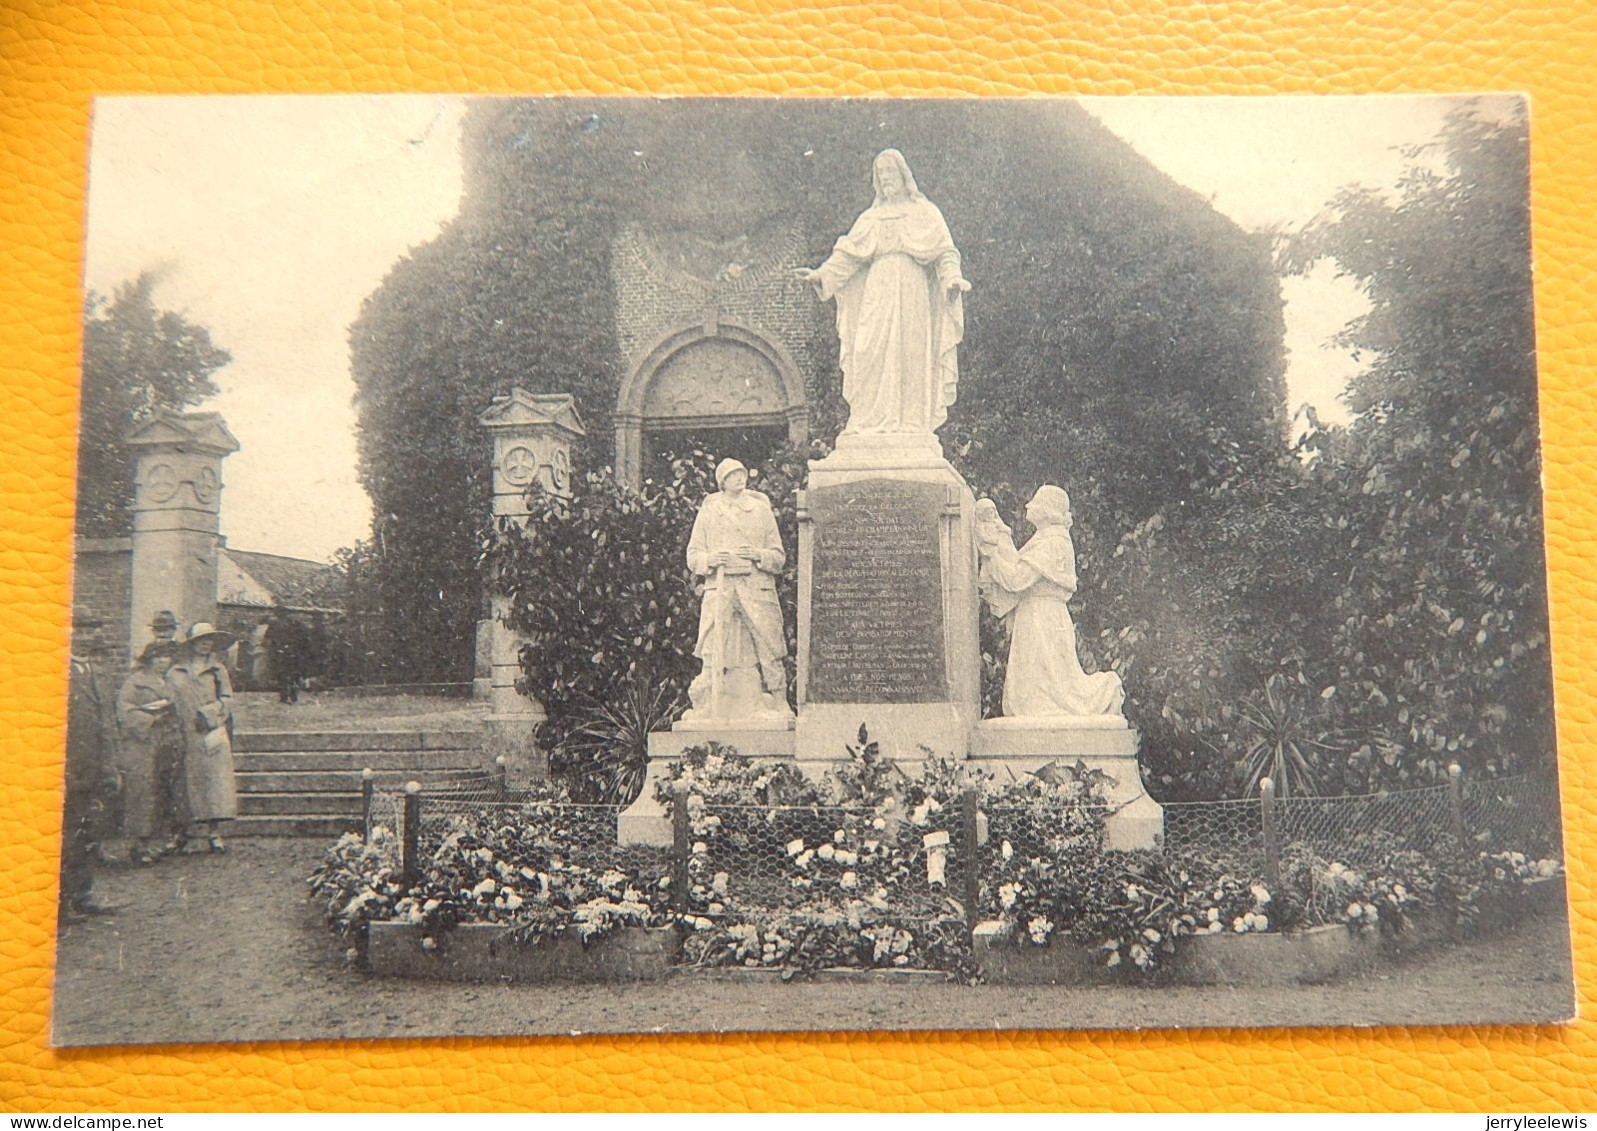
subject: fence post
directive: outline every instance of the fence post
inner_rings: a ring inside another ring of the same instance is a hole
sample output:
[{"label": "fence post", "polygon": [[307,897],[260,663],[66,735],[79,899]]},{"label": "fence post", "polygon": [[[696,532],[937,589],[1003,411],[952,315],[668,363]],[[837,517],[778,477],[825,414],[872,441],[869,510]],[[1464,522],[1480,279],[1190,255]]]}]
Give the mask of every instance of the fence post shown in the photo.
[{"label": "fence post", "polygon": [[960,848],[963,855],[962,879],[963,885],[962,895],[967,929],[973,932],[979,920],[980,879],[979,864],[979,794],[974,786],[968,784],[961,794],[961,833]]},{"label": "fence post", "polygon": [[406,783],[405,790],[401,869],[403,883],[414,884],[419,878],[419,840],[422,799],[420,783],[413,780]]},{"label": "fence post", "polygon": [[1467,845],[1467,831],[1464,812],[1462,784],[1462,767],[1456,762],[1448,766],[1448,786],[1453,832],[1458,844],[1459,851],[1464,851]]},{"label": "fence post", "polygon": [[1266,777],[1259,782],[1260,793],[1267,886],[1273,895],[1281,890],[1280,864],[1275,785],[1270,778]]},{"label": "fence post", "polygon": [[363,841],[369,845],[372,837],[372,815],[375,789],[374,772],[371,767],[364,767],[361,773],[362,783],[362,833]]},{"label": "fence post", "polygon": [[675,911],[684,912],[689,911],[689,893],[690,885],[689,864],[691,831],[687,801],[688,792],[685,786],[679,784],[672,792],[672,808],[671,900]]},{"label": "fence post", "polygon": [[505,755],[501,754],[494,759],[498,774],[497,785],[499,800],[504,801],[508,795],[508,762]]}]

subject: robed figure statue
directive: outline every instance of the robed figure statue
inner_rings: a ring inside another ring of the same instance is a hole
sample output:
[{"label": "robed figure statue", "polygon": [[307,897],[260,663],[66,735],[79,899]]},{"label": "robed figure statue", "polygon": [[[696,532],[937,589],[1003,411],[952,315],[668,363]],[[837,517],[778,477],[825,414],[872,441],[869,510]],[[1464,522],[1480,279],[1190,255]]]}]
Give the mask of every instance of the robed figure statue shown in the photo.
[{"label": "robed figure statue", "polygon": [[705,579],[696,654],[702,662],[701,672],[688,688],[692,708],[684,716],[683,722],[784,721],[793,717],[786,699],[786,642],[776,583],[786,559],[771,504],[765,494],[747,488],[747,471],[739,461],[725,458],[715,469],[720,491],[705,498],[695,519],[686,553],[690,572]]},{"label": "robed figure statue", "polygon": [[958,375],[957,348],[964,334],[963,295],[971,288],[961,272],[961,260],[941,212],[919,191],[905,159],[897,150],[887,149],[873,163],[874,200],[819,268],[797,270],[796,275],[813,285],[820,300],[836,300],[844,397],[851,410],[843,435],[929,435],[942,425],[956,397]]},{"label": "robed figure statue", "polygon": [[1067,604],[1078,588],[1069,499],[1064,489],[1044,484],[1026,506],[1026,517],[1037,531],[1018,551],[991,503],[979,503],[976,535],[981,563],[981,591],[995,614],[1009,620],[1011,638],[1002,703],[1004,717],[1016,718],[1107,716],[1121,717],[1124,689],[1116,672],[1085,673],[1078,658],[1076,631]]}]

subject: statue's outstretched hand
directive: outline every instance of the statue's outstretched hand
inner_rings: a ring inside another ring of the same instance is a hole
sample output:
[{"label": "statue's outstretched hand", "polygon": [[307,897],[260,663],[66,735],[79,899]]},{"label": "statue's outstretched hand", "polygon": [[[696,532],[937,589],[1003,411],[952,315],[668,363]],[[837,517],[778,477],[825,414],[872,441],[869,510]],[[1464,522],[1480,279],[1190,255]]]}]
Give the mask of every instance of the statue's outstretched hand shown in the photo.
[{"label": "statue's outstretched hand", "polygon": [[950,281],[947,287],[947,296],[950,301],[971,290],[971,284],[961,277]]}]

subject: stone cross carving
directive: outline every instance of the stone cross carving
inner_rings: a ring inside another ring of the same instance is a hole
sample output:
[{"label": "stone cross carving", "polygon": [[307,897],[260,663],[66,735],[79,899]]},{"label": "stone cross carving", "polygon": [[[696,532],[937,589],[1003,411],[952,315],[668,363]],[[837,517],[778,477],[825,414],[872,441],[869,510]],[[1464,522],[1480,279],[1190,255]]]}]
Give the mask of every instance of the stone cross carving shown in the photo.
[{"label": "stone cross carving", "polygon": [[130,654],[135,655],[148,641],[149,625],[156,612],[171,609],[182,624],[214,620],[216,613],[221,481],[221,461],[240,446],[219,414],[160,410],[132,430],[125,440],[135,457],[131,579]]}]

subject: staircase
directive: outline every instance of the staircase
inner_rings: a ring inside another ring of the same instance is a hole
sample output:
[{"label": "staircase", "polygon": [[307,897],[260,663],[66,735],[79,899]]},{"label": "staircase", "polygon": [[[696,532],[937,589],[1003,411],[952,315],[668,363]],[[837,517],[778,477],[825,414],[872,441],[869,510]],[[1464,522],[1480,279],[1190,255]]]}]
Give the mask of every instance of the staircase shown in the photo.
[{"label": "staircase", "polygon": [[378,788],[397,791],[409,780],[419,781],[425,789],[445,789],[484,780],[486,772],[480,731],[393,731],[343,732],[256,731],[236,734],[234,745],[239,814],[229,833],[234,836],[304,836],[333,837],[362,826],[362,770],[371,768]]}]

